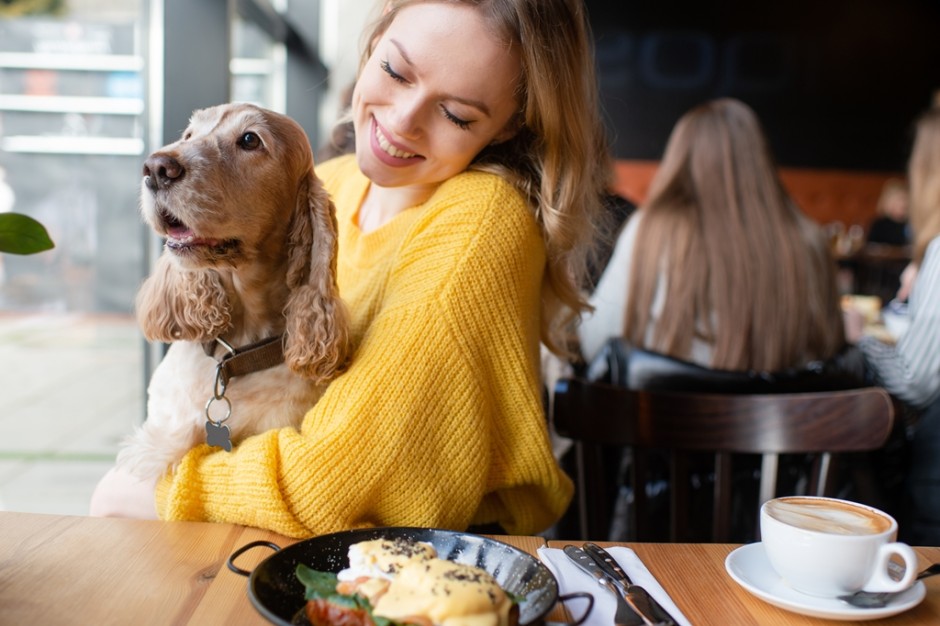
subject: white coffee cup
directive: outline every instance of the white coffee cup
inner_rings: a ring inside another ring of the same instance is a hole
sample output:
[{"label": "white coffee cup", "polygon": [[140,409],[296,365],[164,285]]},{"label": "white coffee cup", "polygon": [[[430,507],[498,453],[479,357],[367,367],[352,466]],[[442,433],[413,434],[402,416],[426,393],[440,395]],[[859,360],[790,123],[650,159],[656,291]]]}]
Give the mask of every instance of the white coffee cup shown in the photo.
[{"label": "white coffee cup", "polygon": [[[771,566],[793,589],[813,596],[834,597],[859,591],[901,591],[914,584],[918,563],[917,556],[909,545],[895,541],[899,525],[893,517],[873,507],[840,499],[803,496],[774,498],[762,505],[760,513],[761,540]],[[899,581],[889,575],[888,564],[893,557],[903,562],[906,571]]]}]

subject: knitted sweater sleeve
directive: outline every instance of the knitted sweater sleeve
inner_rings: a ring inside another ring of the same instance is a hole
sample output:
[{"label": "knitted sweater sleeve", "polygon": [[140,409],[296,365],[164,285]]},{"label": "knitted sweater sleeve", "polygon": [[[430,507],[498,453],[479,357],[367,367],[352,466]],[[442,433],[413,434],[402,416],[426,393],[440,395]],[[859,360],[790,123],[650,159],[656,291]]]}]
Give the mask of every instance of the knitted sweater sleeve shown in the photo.
[{"label": "knitted sweater sleeve", "polygon": [[894,346],[883,343],[872,337],[863,337],[857,344],[877,382],[893,395],[915,407],[926,407],[940,397],[940,237],[933,240],[928,247],[911,294],[909,306],[910,325]]},{"label": "knitted sweater sleeve", "polygon": [[366,526],[407,525],[462,529],[471,524],[497,522],[512,534],[532,534],[549,526],[566,510],[573,487],[553,458],[538,388],[539,297],[545,260],[541,236],[521,197],[498,177],[472,173],[447,182],[423,209],[403,242],[385,288],[381,304],[346,372],[331,383],[321,400],[306,414],[301,429],[272,430],[245,440],[230,453],[199,445],[158,485],[158,510],[165,519],[223,521],[267,528],[296,537]]}]

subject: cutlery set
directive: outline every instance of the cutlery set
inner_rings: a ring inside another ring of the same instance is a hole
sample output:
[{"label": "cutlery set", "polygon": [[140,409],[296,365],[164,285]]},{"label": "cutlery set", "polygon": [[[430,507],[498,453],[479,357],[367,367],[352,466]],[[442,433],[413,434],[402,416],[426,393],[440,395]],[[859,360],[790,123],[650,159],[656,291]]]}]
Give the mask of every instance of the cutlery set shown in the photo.
[{"label": "cutlery set", "polygon": [[613,594],[618,604],[614,618],[615,626],[676,626],[676,622],[664,608],[642,587],[634,584],[626,573],[609,553],[595,543],[584,543],[583,549],[572,545],[565,546],[564,552],[572,562],[594,578],[598,584]]}]

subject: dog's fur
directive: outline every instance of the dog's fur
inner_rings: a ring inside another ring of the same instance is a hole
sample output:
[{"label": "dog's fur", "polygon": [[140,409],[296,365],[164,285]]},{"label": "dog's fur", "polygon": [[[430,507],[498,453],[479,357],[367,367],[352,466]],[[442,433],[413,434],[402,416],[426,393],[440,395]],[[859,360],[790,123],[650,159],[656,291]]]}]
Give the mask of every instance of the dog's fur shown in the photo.
[{"label": "dog's fur", "polygon": [[[233,407],[227,422],[234,442],[268,429],[297,424],[322,393],[323,384],[344,369],[347,355],[347,320],[335,283],[336,221],[333,204],[314,173],[312,151],[302,127],[285,116],[248,104],[230,104],[196,111],[181,139],[152,154],[144,163],[140,206],[144,219],[167,243],[152,275],[143,283],[136,300],[137,320],[147,340],[172,344],[151,378],[146,421],[119,450],[118,465],[141,477],[159,476],[176,464],[190,447],[206,440],[206,402],[214,393],[217,360],[206,355],[203,344],[221,337],[237,349],[283,332],[285,364],[231,379],[225,392]],[[223,402],[211,409],[214,421],[226,412]]]}]

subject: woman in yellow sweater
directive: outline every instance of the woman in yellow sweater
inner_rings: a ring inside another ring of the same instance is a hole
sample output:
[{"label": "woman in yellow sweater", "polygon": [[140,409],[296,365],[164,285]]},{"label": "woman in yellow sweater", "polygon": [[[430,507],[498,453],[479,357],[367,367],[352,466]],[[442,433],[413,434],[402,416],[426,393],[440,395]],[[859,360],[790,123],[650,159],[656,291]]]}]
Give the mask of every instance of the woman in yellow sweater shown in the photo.
[{"label": "woman in yellow sweater", "polygon": [[[248,439],[229,453],[203,445],[189,452],[176,471],[156,485],[156,512],[163,519],[224,521],[262,527],[297,537],[372,525],[416,525],[458,529],[496,524],[511,534],[531,534],[547,528],[564,513],[573,487],[552,456],[540,394],[539,343],[563,351],[567,323],[586,306],[581,288],[607,174],[606,146],[597,108],[592,56],[583,0],[389,0],[369,39],[350,108],[356,139],[356,154],[323,163],[316,169],[336,203],[339,227],[338,286],[350,312],[351,364],[303,419],[302,428],[270,431]],[[115,489],[113,514],[146,515],[153,509],[153,492]]]}]

